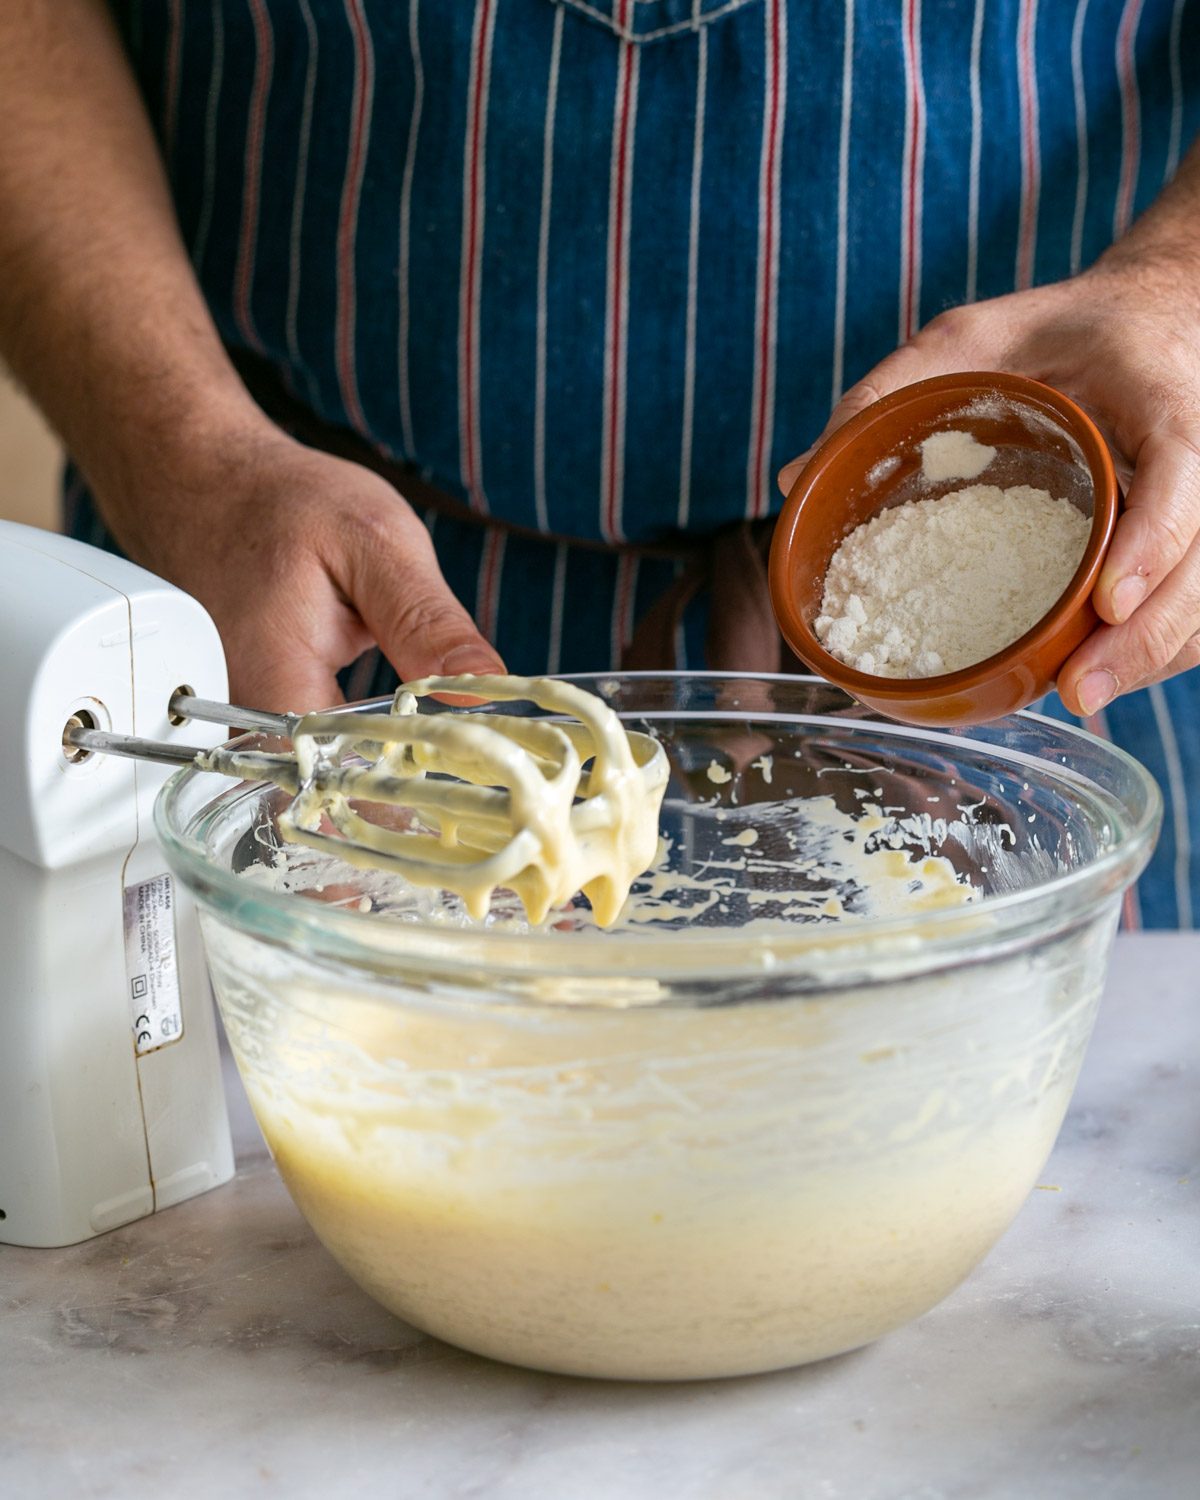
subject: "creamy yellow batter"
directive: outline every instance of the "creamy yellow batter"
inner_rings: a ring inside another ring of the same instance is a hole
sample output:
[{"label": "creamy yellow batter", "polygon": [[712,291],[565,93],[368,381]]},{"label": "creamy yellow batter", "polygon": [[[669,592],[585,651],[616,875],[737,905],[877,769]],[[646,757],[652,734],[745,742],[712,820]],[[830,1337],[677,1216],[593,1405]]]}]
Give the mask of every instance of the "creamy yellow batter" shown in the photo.
[{"label": "creamy yellow batter", "polygon": [[[766,1370],[826,1356],[867,1342],[932,1306],[961,1280],[1011,1220],[1046,1157],[1066,1106],[1104,964],[1098,954],[1092,982],[1062,991],[1054,967],[1033,971],[1021,955],[973,974],[870,983],[828,998],[701,1008],[674,1000],[657,978],[612,974],[592,962],[587,982],[560,971],[576,944],[645,944],[699,887],[699,912],[735,898],[796,806],[754,806],[752,830],[737,828],[735,809],[713,807],[715,867],[685,876],[660,861],[607,934],[543,936],[545,967],[523,983],[528,1003],[501,998],[483,974],[373,989],[368,979],[322,977],[311,965],[207,920],[214,979],[256,1114],[292,1195],[330,1250],[366,1290],[405,1319],[457,1345],[504,1360],[567,1373],[641,1379],[695,1378]],[[803,835],[788,846],[796,887],[753,891],[767,914],[750,925],[795,942],[804,922],[919,913],[973,897],[945,859],[905,852],[913,837],[868,802],[853,817],[824,797],[804,804]],[[685,939],[671,943],[672,983],[705,978]],[[866,905],[847,910],[848,890],[867,891]]]},{"label": "creamy yellow batter", "polygon": [[[865,992],[809,1005],[755,1005],[721,1011],[520,1009],[499,1005],[380,1005],[296,986],[274,1019],[288,1034],[269,1043],[277,1063],[246,1070],[254,1108],[289,1190],[323,1241],[361,1286],[394,1312],[447,1341],[499,1359],[573,1374],[642,1379],[695,1378],[766,1370],[826,1356],[867,1342],[933,1306],[963,1278],[1012,1219],[1050,1149],[1068,1099],[1079,1054],[1070,1041],[1095,996],[1061,1008],[1033,1048],[1005,1036],[1004,1014],[1030,979],[1011,971],[987,992],[965,998],[958,978],[896,989],[886,1019]],[[962,1027],[975,1027],[971,1049],[962,1050]]]}]

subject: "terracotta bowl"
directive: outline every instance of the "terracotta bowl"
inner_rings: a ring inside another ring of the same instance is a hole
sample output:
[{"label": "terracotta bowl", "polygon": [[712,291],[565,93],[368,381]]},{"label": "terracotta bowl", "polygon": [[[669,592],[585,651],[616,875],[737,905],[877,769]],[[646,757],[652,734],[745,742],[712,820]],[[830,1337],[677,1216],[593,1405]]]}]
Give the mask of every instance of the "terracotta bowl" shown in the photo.
[{"label": "terracotta bowl", "polygon": [[[900,721],[929,727],[987,722],[1029,705],[1052,687],[1060,668],[1099,622],[1090,599],[1116,524],[1121,498],[1111,454],[1098,429],[1081,408],[1057,390],[1026,377],[998,372],[975,372],[931,378],[890,394],[850,420],[817,449],[792,486],[774,535],[769,570],[772,604],[784,637],[805,664],[874,709]],[[849,667],[825,649],[814,632],[829,562],[843,539],[859,525],[892,506],[961,489],[965,483],[1030,484],[1070,500],[1091,518],[1091,531],[1080,565],[1056,605],[1030,630],[996,654],[963,669],[931,677],[909,679],[870,675]],[[922,440],[946,429],[965,430],[998,454],[978,480],[921,483]]]}]

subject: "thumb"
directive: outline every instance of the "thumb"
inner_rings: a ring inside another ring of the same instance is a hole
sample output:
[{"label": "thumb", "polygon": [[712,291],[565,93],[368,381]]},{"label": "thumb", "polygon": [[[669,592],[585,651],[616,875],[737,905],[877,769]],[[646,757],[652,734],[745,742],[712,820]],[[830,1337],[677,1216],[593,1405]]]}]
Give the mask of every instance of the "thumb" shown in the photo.
[{"label": "thumb", "polygon": [[819,437],[808,449],[781,469],[777,480],[781,491],[787,496],[805,464],[820,445],[848,421],[886,395],[924,378],[945,372],[947,364],[934,358],[920,344],[909,344],[895,351],[872,369],[864,378],[847,390],[835,407]]},{"label": "thumb", "polygon": [[336,675],[336,663],[313,643],[328,638],[328,625],[313,601],[316,590],[293,588],[281,597],[256,597],[256,603],[265,603],[264,612],[226,607],[211,610],[220,633],[228,666],[230,703],[285,714],[299,714],[331,708],[343,702]]},{"label": "thumb", "polygon": [[301,652],[292,657],[275,653],[268,657],[260,651],[245,656],[245,665],[238,666],[236,657],[231,656],[229,682],[230,701],[235,705],[257,707],[271,712],[302,714],[335,707],[343,701],[335,673],[311,653]]},{"label": "thumb", "polygon": [[486,674],[502,673],[505,665],[443,579],[427,529],[405,503],[388,506],[379,523],[356,528],[351,538],[343,587],[362,620],[403,680],[433,675]]}]

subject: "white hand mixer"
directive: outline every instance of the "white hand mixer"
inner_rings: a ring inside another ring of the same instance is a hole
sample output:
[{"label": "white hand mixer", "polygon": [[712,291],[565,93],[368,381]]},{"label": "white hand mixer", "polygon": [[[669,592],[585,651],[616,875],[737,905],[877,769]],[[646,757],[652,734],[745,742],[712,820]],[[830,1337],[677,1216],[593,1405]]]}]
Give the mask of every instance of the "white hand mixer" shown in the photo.
[{"label": "white hand mixer", "polygon": [[[194,910],[170,874],[154,839],[150,808],[169,766],[192,764],[243,779],[270,779],[296,795],[278,821],[283,837],[462,894],[472,915],[482,916],[497,885],[515,890],[533,922],[582,889],[602,926],[615,918],[634,880],[656,857],[658,811],[669,775],[663,749],[648,736],[629,733],[601,700],[569,684],[546,679],[429,678],[400,691],[389,714],[274,715],[224,704],[225,666],[215,627],[198,602],[136,566],[72,540],[0,522],[0,592],[8,618],[8,651],[0,662],[0,691],[19,708],[0,729],[8,815],[0,843],[0,939],[9,962],[0,1001],[0,1240],[29,1245],[69,1244],[177,1202],[226,1180],[233,1171],[212,1010]],[[181,743],[180,728],[189,721],[266,731],[292,739],[292,752],[216,747]],[[553,720],[498,714],[418,714],[418,698],[445,692],[501,701],[527,700],[560,717]],[[366,814],[376,807],[411,809],[411,818],[378,822]]]}]

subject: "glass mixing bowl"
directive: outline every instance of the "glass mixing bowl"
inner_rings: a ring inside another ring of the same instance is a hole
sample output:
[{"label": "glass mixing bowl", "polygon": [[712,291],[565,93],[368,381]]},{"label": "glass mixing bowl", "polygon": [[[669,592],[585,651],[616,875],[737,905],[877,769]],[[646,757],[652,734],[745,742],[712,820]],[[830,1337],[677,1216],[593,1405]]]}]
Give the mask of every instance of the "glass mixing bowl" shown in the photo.
[{"label": "glass mixing bowl", "polygon": [[[387,1308],[448,1342],[503,1360],[578,1375],[655,1379],[725,1376],[798,1364],[860,1346],[931,1308],[963,1279],[1012,1221],[1050,1151],[1075,1081],[1100,995],[1122,894],[1146,863],[1161,814],[1156,785],[1133,759],[1081,731],[1026,714],[968,731],[925,731],[883,721],[819,680],[650,674],[577,679],[665,745],[673,772],[661,823],[669,849],[626,922],[601,932],[581,903],[537,930],[501,900],[485,925],[467,920],[456,901],[292,847],[281,849],[275,823],[284,793],[187,770],[160,796],[156,821],[170,864],[198,901],[217,998],[255,1113],[294,1200],[344,1269]],[[881,852],[909,910],[871,917],[867,858]]]}]

